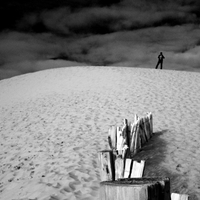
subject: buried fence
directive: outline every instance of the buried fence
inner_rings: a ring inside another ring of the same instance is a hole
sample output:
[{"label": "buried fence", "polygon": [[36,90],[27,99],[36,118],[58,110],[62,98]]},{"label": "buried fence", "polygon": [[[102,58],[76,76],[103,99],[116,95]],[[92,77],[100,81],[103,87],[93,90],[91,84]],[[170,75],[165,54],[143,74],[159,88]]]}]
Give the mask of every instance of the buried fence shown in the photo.
[{"label": "buried fence", "polygon": [[126,119],[124,119],[124,123],[122,127],[117,127],[113,126],[109,129],[108,136],[108,143],[110,149],[106,150],[99,151],[100,171],[101,177],[100,190],[100,194],[101,200],[188,200],[188,195],[182,194],[173,193],[170,195],[170,178],[154,177],[142,177],[145,169],[145,160],[134,160],[134,155],[136,155],[145,144],[150,140],[153,135],[153,118],[152,113],[147,113],[146,117],[139,118],[136,114],[133,122],[131,123]]},{"label": "buried fence", "polygon": [[152,136],[153,132],[153,118],[151,113],[148,113],[146,117],[140,118],[136,115],[134,120],[133,123],[128,123],[128,119],[124,119],[124,123],[122,128],[113,126],[109,129],[108,140],[109,145],[112,150],[117,152],[117,156],[122,156],[122,158],[127,157],[133,157],[141,148]]}]

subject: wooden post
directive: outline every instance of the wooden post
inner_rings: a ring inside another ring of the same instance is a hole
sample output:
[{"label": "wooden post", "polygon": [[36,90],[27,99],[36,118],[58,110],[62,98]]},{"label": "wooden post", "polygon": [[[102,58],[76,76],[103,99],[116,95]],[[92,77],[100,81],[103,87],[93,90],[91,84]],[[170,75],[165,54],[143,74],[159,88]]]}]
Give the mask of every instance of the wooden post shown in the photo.
[{"label": "wooden post", "polygon": [[124,175],[124,178],[142,178],[144,170],[145,165],[145,161],[143,160],[139,161],[135,161],[131,159],[125,159]]},{"label": "wooden post", "polygon": [[125,159],[125,163],[124,174],[124,178],[129,178],[131,170],[132,159]]},{"label": "wooden post", "polygon": [[114,164],[115,162],[115,180],[119,179],[124,177],[124,160],[122,158],[118,157],[115,161]]},{"label": "wooden post", "polygon": [[139,122],[140,131],[141,145],[144,145],[148,140],[147,135],[146,137],[145,123],[145,118],[141,118]]},{"label": "wooden post", "polygon": [[172,193],[171,196],[171,200],[188,200],[189,196],[190,195],[182,194]]},{"label": "wooden post", "polygon": [[124,147],[126,144],[128,147],[129,143],[129,139],[128,124],[128,120],[126,119],[124,119],[124,123],[122,129],[123,143]]},{"label": "wooden post", "polygon": [[141,145],[140,130],[140,122],[139,119],[136,125],[135,142],[134,140],[135,143],[134,148],[134,154],[135,154],[141,149]]},{"label": "wooden post", "polygon": [[134,119],[134,123],[136,124],[139,118],[137,114],[135,114]]},{"label": "wooden post", "polygon": [[135,144],[136,137],[136,133],[137,125],[135,122],[132,126],[131,134],[132,136],[130,140],[131,141],[130,144],[130,150],[131,158],[134,154]]},{"label": "wooden post", "polygon": [[120,127],[117,127],[117,150],[119,155],[122,155],[123,151],[122,153],[123,147],[123,140],[122,131]]},{"label": "wooden post", "polygon": [[137,152],[138,152],[141,147],[141,143],[140,130],[140,121],[138,118],[138,121],[133,125],[132,130],[133,133],[132,134],[131,142],[130,147],[130,152],[132,158]]},{"label": "wooden post", "polygon": [[132,171],[131,174],[131,178],[142,178],[144,170],[145,165],[145,161],[143,160],[139,161],[141,162],[133,161]]},{"label": "wooden post", "polygon": [[111,149],[116,150],[117,146],[117,131],[115,126],[112,126],[109,130],[108,139],[109,145]]},{"label": "wooden post", "polygon": [[121,179],[118,181],[111,181],[101,182],[100,185],[100,200],[170,200],[170,182],[169,178],[138,178],[134,179]]},{"label": "wooden post", "polygon": [[128,147],[130,148],[131,141],[132,135],[132,131],[131,133],[132,129],[132,124],[133,123],[129,122],[128,127],[128,134],[129,132],[128,137]]},{"label": "wooden post", "polygon": [[147,117],[149,122],[150,130],[150,137],[152,137],[153,133],[153,117],[152,113],[148,113]]},{"label": "wooden post", "polygon": [[100,151],[99,153],[100,169],[101,181],[104,181],[115,180],[115,173],[114,156],[112,150],[102,150],[104,151]]}]

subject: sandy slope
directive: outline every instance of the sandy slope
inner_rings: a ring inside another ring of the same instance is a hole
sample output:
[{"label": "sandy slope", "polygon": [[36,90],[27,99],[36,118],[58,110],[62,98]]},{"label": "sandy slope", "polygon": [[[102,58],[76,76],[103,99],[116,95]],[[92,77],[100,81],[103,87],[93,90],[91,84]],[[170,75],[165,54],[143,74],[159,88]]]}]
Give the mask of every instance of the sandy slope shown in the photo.
[{"label": "sandy slope", "polygon": [[100,178],[99,173],[97,155],[98,150],[106,149],[107,143],[107,133],[110,125],[120,125],[123,118],[133,119],[135,112],[141,116],[151,111],[154,117],[154,128],[155,134],[153,138],[137,156],[146,160],[145,176],[166,176],[171,178],[171,191],[189,194],[193,200],[200,198],[200,73],[185,72],[148,69],[104,67],[75,67],[49,70],[20,76],[0,81],[0,191],[0,199],[4,200],[19,199],[51,200],[60,199],[67,200],[82,199],[98,199],[99,185]]}]

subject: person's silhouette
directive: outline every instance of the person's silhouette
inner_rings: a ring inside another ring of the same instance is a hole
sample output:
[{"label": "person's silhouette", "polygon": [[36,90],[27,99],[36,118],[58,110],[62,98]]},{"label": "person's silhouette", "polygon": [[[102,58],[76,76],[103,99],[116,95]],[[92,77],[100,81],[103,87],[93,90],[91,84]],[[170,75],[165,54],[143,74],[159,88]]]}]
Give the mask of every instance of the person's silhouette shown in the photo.
[{"label": "person's silhouette", "polygon": [[160,69],[162,69],[163,65],[163,59],[165,58],[162,53],[161,51],[158,57],[158,61],[156,66],[155,69],[157,69],[160,63]]}]

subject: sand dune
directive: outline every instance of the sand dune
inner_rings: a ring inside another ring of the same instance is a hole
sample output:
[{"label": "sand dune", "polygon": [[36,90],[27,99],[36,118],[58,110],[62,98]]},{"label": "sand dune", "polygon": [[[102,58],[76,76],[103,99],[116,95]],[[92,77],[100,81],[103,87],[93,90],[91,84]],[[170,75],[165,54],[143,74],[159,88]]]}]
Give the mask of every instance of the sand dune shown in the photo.
[{"label": "sand dune", "polygon": [[171,178],[171,191],[189,194],[192,200],[200,199],[200,150],[199,146],[200,136],[200,73],[149,69],[105,67],[74,67],[48,70],[19,76],[0,81],[0,164],[0,199],[5,200],[54,200],[99,199],[99,187],[100,177],[97,156],[98,151],[107,148],[107,136],[109,125],[121,125],[123,118],[133,119],[135,113],[142,116],[151,111],[154,117],[154,136],[136,157],[146,160],[145,176],[166,176]]}]

